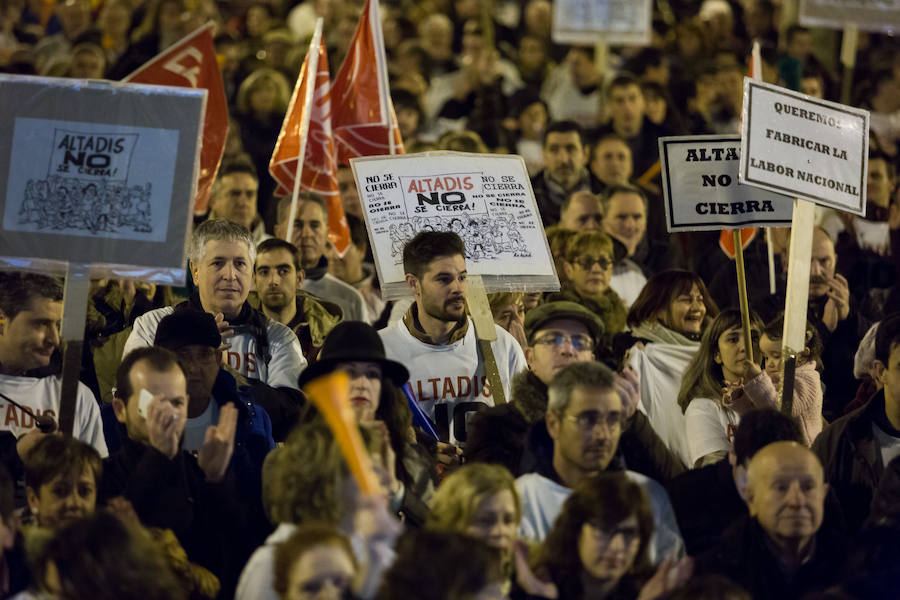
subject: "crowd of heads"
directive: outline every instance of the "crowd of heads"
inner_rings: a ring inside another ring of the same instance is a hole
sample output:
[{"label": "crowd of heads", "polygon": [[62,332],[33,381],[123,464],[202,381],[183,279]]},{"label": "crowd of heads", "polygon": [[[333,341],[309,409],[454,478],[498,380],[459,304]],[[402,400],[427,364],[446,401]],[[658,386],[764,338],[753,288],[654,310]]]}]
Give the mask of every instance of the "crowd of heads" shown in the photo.
[{"label": "crowd of heads", "polygon": [[[466,259],[481,258],[454,218],[395,228],[388,248],[376,248],[351,168],[341,164],[336,175],[351,247],[338,253],[332,232],[342,212],[317,193],[281,196],[267,168],[317,19],[321,16],[332,75],[347,55],[363,4],[360,0],[223,2],[171,0],[12,0],[0,8],[0,73],[120,80],[197,28],[211,22],[231,120],[207,214],[197,217],[186,251],[188,284],[184,289],[114,280],[92,281],[74,426],[62,412],[58,377],[62,368],[63,281],[50,275],[0,272],[0,390],[5,418],[0,467],[0,595],[25,589],[61,598],[375,598],[380,599],[689,598],[890,598],[896,585],[900,507],[900,200],[896,183],[900,113],[900,48],[891,36],[860,32],[855,70],[843,71],[827,32],[795,24],[787,3],[755,0],[654,3],[649,44],[604,47],[560,44],[553,34],[553,2],[382,0],[380,7],[391,97],[406,152],[435,150],[522,155],[561,289],[506,289],[487,298],[496,331],[486,337]],[[761,42],[762,80],[871,111],[865,216],[818,208],[811,246],[806,327],[784,314],[791,252],[789,228],[761,231],[745,248],[748,306],[739,309],[734,263],[719,247],[719,233],[668,234],[657,139],[669,135],[738,134],[751,42]],[[339,420],[312,400],[309,385],[335,373],[347,374],[347,406]],[[387,300],[374,261],[387,254],[403,265],[406,299]],[[788,348],[785,334],[803,328],[802,347]],[[472,216],[485,229],[514,222]]]}]

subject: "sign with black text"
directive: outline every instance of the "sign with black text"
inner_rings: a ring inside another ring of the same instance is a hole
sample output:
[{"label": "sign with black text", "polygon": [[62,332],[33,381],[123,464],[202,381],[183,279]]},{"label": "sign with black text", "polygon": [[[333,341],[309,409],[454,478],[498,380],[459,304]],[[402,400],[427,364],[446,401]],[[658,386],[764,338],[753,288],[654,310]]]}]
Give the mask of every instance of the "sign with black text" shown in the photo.
[{"label": "sign with black text", "polygon": [[738,178],[740,136],[703,135],[663,137],[659,139],[667,228],[668,232],[732,229],[762,226],[777,226],[790,225],[792,213],[792,198],[757,188],[740,184]]},{"label": "sign with black text", "polygon": [[454,152],[432,152],[423,154],[355,158],[351,161],[385,300],[409,296],[403,265],[403,246],[420,231],[453,231],[461,237],[465,245],[468,274],[482,275],[487,292],[519,290],[544,291],[559,289],[559,284],[524,162],[520,156],[471,154]]},{"label": "sign with black text", "polygon": [[132,276],[161,283],[183,285],[185,245],[198,178],[200,140],[207,90],[4,75],[0,77],[0,184],[4,193],[0,201],[0,255],[16,262],[0,259],[0,263],[21,265],[23,261],[71,262],[90,266],[91,277]]},{"label": "sign with black text", "polygon": [[852,23],[861,30],[874,32],[893,33],[900,31],[900,0],[801,0],[799,15],[799,20],[802,25],[809,27],[825,27],[839,29],[843,29],[846,24]]},{"label": "sign with black text", "polygon": [[869,124],[869,111],[814,98],[776,86],[745,78],[739,175],[741,183],[800,198],[821,205],[861,215],[865,214]]}]

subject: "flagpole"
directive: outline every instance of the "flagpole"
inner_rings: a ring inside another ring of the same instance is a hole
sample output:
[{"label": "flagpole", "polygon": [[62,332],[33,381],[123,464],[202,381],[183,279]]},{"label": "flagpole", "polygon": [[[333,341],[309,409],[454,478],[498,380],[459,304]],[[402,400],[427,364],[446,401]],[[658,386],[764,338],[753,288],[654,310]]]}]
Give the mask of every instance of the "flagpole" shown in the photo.
[{"label": "flagpole", "polygon": [[315,83],[318,71],[318,62],[323,26],[323,17],[318,17],[315,30],[310,46],[307,64],[305,96],[303,100],[304,104],[303,116],[300,126],[299,141],[300,139],[299,151],[295,173],[291,204],[288,215],[288,224],[286,234],[286,241],[291,242],[300,187],[305,157],[312,105],[315,89]]},{"label": "flagpole", "polygon": [[769,284],[770,294],[773,295],[776,293],[776,279],[775,275],[774,252],[771,230],[770,227],[765,227],[765,235],[767,247],[767,253],[769,276]]}]

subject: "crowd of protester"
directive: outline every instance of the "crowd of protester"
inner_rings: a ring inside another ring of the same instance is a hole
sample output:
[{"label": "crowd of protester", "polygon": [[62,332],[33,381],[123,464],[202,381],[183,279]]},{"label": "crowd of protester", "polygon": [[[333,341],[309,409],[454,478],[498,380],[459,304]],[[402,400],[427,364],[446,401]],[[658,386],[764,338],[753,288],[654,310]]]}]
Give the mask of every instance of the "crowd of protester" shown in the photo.
[{"label": "crowd of protester", "polygon": [[[362,208],[350,169],[341,165],[338,177],[352,244],[343,256],[330,245],[327,205],[319,195],[301,193],[294,215],[266,169],[317,17],[322,17],[332,72],[341,65],[363,6],[360,0],[6,0],[0,9],[0,73],[119,80],[199,26],[211,21],[231,117],[228,140],[206,215],[196,219],[186,256],[189,276],[184,288],[113,279],[92,282],[72,436],[59,435],[63,281],[33,272],[0,273],[0,598],[470,599],[877,600],[900,596],[900,234],[897,140],[900,136],[900,43],[886,35],[860,33],[855,72],[838,68],[839,32],[798,26],[796,2],[764,0],[655,0],[650,45],[582,48],[554,42],[550,0],[381,0],[392,100],[406,151],[445,150],[520,154],[525,160],[562,288],[555,293],[507,292],[489,297],[497,332],[490,369],[467,313],[466,245],[455,232],[423,231],[401,245],[410,299],[389,301],[382,296]],[[733,262],[719,249],[718,232],[667,234],[656,143],[662,135],[738,134],[744,77],[753,40],[760,41],[763,80],[872,111],[865,216],[817,207],[810,271],[806,344],[796,358],[791,415],[782,411],[782,342],[790,228],[757,235],[746,249],[751,341],[744,338]],[[352,413],[379,481],[376,494],[362,492],[331,428],[302,390],[309,382],[334,372],[348,373]],[[774,252],[774,289],[769,288],[768,243]]]}]

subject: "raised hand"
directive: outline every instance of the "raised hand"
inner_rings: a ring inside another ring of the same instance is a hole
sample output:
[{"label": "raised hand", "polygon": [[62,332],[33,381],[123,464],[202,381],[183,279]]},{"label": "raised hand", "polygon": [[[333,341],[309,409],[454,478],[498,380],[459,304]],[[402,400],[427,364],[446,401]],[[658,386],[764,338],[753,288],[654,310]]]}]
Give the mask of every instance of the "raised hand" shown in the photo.
[{"label": "raised hand", "polygon": [[160,396],[155,396],[147,407],[146,424],[150,445],[172,460],[179,453],[181,437],[186,419],[186,411],[180,412],[173,407],[171,403],[162,400]]},{"label": "raised hand", "polygon": [[665,597],[685,583],[691,576],[693,569],[693,561],[689,556],[676,561],[668,558],[663,561],[651,579],[642,587],[638,600],[654,600]]},{"label": "raised hand", "polygon": [[622,372],[615,374],[615,387],[622,401],[624,417],[627,419],[631,417],[636,410],[641,397],[640,388],[640,383],[637,372],[630,367],[626,367]]},{"label": "raised hand", "polygon": [[522,540],[518,540],[515,545],[514,550],[514,556],[516,580],[519,586],[530,596],[536,596],[549,599],[557,599],[559,596],[558,588],[551,582],[546,582],[537,577],[531,569],[528,559],[528,548],[526,543]]},{"label": "raised hand", "polygon": [[230,339],[234,334],[234,330],[230,328],[228,321],[226,321],[223,313],[220,312],[215,315],[215,321],[222,339],[222,343],[218,349],[221,353],[227,350],[231,347]]},{"label": "raised hand", "polygon": [[846,319],[849,314],[849,303],[850,295],[848,281],[841,275],[836,273],[833,277],[829,279],[829,288],[826,294],[828,298],[825,305],[822,321],[830,331],[834,331],[840,321]]},{"label": "raised hand", "polygon": [[217,425],[208,427],[205,436],[205,440],[198,453],[198,464],[205,474],[208,482],[215,483],[220,482],[224,477],[231,459],[233,452],[238,413],[238,409],[232,403],[228,403],[220,409],[219,421]]}]

